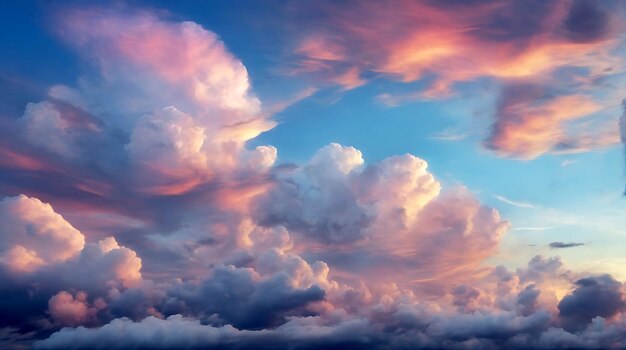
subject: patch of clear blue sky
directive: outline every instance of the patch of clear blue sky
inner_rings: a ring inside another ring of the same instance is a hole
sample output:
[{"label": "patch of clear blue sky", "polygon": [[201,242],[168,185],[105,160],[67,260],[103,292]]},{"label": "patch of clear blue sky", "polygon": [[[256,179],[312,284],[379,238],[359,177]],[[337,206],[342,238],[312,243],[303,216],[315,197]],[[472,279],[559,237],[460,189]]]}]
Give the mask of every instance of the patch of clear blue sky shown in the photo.
[{"label": "patch of clear blue sky", "polygon": [[[488,82],[482,81],[460,85],[458,97],[440,101],[418,101],[390,108],[377,101],[375,96],[388,92],[414,92],[422,83],[402,84],[376,78],[369,84],[348,92],[325,89],[277,114],[278,126],[252,141],[250,145],[271,144],[278,148],[281,162],[303,163],[319,148],[331,142],[354,146],[363,152],[366,161],[373,162],[395,154],[411,153],[428,161],[431,171],[447,186],[459,183],[468,187],[484,203],[496,208],[517,227],[556,227],[541,231],[511,230],[502,246],[503,254],[520,255],[519,263],[537,253],[554,254],[544,246],[551,241],[584,241],[590,245],[558,253],[579,261],[619,255],[624,247],[622,233],[625,202],[621,195],[624,180],[621,150],[617,148],[577,155],[548,155],[529,161],[500,158],[480,145],[488,132],[497,89]],[[191,20],[218,34],[231,52],[242,60],[249,72],[255,93],[264,101],[277,102],[288,99],[310,86],[310,82],[280,73],[292,38],[275,34],[286,15],[285,2],[235,1],[220,0],[203,2],[130,2],[130,6],[166,9],[173,20]],[[34,101],[50,86],[57,83],[72,84],[86,67],[84,63],[52,34],[50,14],[74,2],[0,2],[0,29],[12,35],[0,36],[3,53],[0,57],[0,87],[4,95],[1,112],[18,115],[27,102]],[[444,141],[431,138],[444,131],[467,135],[463,140]],[[521,208],[499,201],[494,195],[533,204],[535,208]],[[566,160],[574,162],[566,166],[561,165]]]}]

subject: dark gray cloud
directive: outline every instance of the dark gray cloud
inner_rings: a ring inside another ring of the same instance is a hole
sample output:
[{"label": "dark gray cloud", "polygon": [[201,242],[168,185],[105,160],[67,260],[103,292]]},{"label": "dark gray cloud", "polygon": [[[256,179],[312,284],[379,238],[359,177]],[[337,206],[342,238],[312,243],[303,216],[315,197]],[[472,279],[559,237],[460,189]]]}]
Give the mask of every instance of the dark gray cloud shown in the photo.
[{"label": "dark gray cloud", "polygon": [[[477,313],[435,317],[425,324],[408,322],[406,311],[391,316],[397,324],[403,324],[401,328],[385,329],[384,325],[361,318],[339,320],[329,324],[316,317],[292,319],[278,328],[252,331],[236,329],[230,326],[218,327],[201,324],[198,320],[186,319],[179,315],[174,315],[164,320],[150,317],[136,323],[128,319],[117,319],[102,327],[93,329],[81,328],[65,328],[45,340],[35,343],[35,349],[198,349],[228,348],[233,349],[424,349],[457,348],[515,348],[532,347],[538,336],[549,329],[550,319],[549,313],[540,311],[525,318],[507,312],[495,315]],[[406,321],[398,323],[402,317]]]},{"label": "dark gray cloud", "polygon": [[[318,349],[347,349],[366,348],[377,344],[376,337],[378,336],[364,319],[341,322],[332,326],[321,325],[313,318],[306,320],[295,320],[275,329],[268,329],[256,331],[239,330],[230,326],[220,327],[207,326],[191,319],[186,319],[179,315],[174,315],[165,320],[151,317],[135,323],[129,319],[117,319],[100,328],[94,329],[81,328],[77,329],[66,328],[44,341],[35,343],[35,349],[192,349]],[[126,334],[120,338],[120,334]]]},{"label": "dark gray cloud", "polygon": [[453,301],[453,305],[457,306],[461,310],[467,310],[470,306],[473,301],[480,296],[480,291],[473,287],[466,285],[459,285],[452,289]]},{"label": "dark gray cloud", "polygon": [[576,247],[585,245],[585,243],[569,242],[565,243],[565,242],[556,241],[554,242],[549,243],[549,247],[553,249],[557,249],[568,248]]},{"label": "dark gray cloud", "polygon": [[521,315],[526,316],[533,314],[537,311],[537,299],[541,292],[534,284],[530,284],[518,294],[517,303],[518,308]]},{"label": "dark gray cloud", "polygon": [[279,273],[264,281],[258,282],[254,281],[253,271],[249,269],[223,266],[215,269],[212,276],[198,284],[191,282],[176,286],[169,291],[169,297],[162,309],[165,315],[183,312],[190,315],[200,316],[206,321],[217,315],[218,322],[230,324],[241,329],[259,329],[276,326],[285,322],[287,316],[314,315],[307,307],[309,303],[323,300],[325,296],[324,290],[317,286],[313,286],[303,289],[296,289],[290,286],[289,277],[284,273]]},{"label": "dark gray cloud", "polygon": [[611,31],[611,16],[606,7],[605,2],[584,0],[574,0],[564,21],[563,25],[566,37],[575,42],[587,42],[599,40],[606,38]]},{"label": "dark gray cloud", "polygon": [[[428,308],[424,305],[399,303],[390,308],[364,305],[350,314],[310,316],[294,313],[292,307],[310,301],[311,297],[294,297],[296,293],[274,279],[251,287],[245,269],[223,268],[209,280],[193,286],[179,286],[179,290],[187,290],[188,309],[182,310],[189,315],[174,314],[165,319],[149,317],[137,322],[127,318],[118,318],[98,328],[65,328],[35,343],[34,349],[282,349],[475,349],[554,349],[593,349],[611,347],[622,348],[626,340],[620,321],[616,323],[607,321],[624,307],[619,290],[621,284],[608,276],[591,277],[579,280],[576,289],[559,304],[559,320],[538,305],[538,298],[541,292],[535,284],[530,284],[517,295],[515,310],[472,311],[462,307],[457,313]],[[283,318],[272,326],[267,321],[275,318],[261,315],[268,309],[258,305],[273,305],[272,309],[290,309],[293,317]],[[460,286],[452,292],[464,306],[478,297],[478,291],[467,286]],[[251,325],[257,323],[260,327],[234,327],[234,323]],[[259,312],[255,320],[239,317]],[[262,289],[273,292],[276,296],[256,291]],[[235,290],[231,288],[235,282],[243,288]],[[231,322],[219,323],[220,319],[230,318]],[[565,329],[559,326],[559,321],[565,325]],[[215,311],[215,316],[205,317]]]},{"label": "dark gray cloud", "polygon": [[593,318],[598,316],[606,318],[609,318],[624,310],[626,306],[621,289],[623,285],[614,279],[609,275],[585,278],[581,279],[576,282],[577,288],[569,295],[563,298],[558,305],[559,312],[559,316],[566,330],[579,330],[584,328]]},{"label": "dark gray cloud", "polygon": [[310,186],[287,180],[279,180],[275,189],[259,201],[256,217],[260,225],[269,226],[283,225],[291,231],[302,234],[326,243],[344,243],[351,242],[364,238],[366,230],[372,222],[372,218],[365,209],[358,204],[355,197],[343,183],[329,181]]}]

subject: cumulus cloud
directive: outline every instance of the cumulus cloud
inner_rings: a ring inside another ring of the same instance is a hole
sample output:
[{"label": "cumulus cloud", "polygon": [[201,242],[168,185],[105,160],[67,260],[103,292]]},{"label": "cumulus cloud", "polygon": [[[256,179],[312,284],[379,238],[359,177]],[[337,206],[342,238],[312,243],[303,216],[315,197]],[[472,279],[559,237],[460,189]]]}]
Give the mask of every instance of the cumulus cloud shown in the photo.
[{"label": "cumulus cloud", "polygon": [[518,295],[517,303],[520,308],[520,314],[524,316],[530,315],[536,312],[537,306],[537,299],[541,292],[542,291],[538,290],[534,284],[529,284],[525,289],[521,291]]},{"label": "cumulus cloud", "polygon": [[[140,349],[147,349],[156,346],[186,348],[218,348],[226,346],[245,349],[252,348],[280,348],[286,346],[296,349],[364,347],[375,349],[394,348],[422,348],[445,347],[461,348],[465,346],[494,346],[501,344],[519,334],[531,334],[545,330],[549,319],[547,313],[538,313],[528,317],[518,317],[508,313],[497,315],[485,315],[477,314],[435,318],[425,327],[407,324],[403,330],[398,330],[394,336],[381,332],[377,325],[362,319],[343,320],[328,324],[316,317],[293,319],[278,328],[257,331],[239,330],[230,326],[218,327],[202,325],[197,321],[174,315],[165,320],[150,317],[136,323],[128,319],[118,319],[98,329],[76,328],[66,328],[46,339],[35,344],[35,349],[55,349],[60,348],[81,349],[96,345],[105,348],[115,349],[129,346]],[[123,338],[111,336],[113,332],[121,331],[128,336]]]},{"label": "cumulus cloud", "polygon": [[426,169],[427,165],[425,161],[411,155],[387,158],[378,164],[365,167],[361,152],[352,147],[346,147],[333,143],[320,149],[306,165],[278,182],[273,190],[259,200],[256,216],[261,225],[272,225],[281,224],[296,232],[300,232],[314,239],[330,243],[354,242],[366,238],[372,226],[376,225],[378,218],[398,221],[396,225],[400,226],[413,220],[416,213],[427,203],[439,193],[440,185]]},{"label": "cumulus cloud", "polygon": [[[353,148],[331,143],[317,152],[308,163],[286,175],[281,175],[272,188],[258,199],[253,215],[262,226],[283,225],[306,241],[327,244],[339,243],[352,247],[335,252],[320,248],[311,250],[303,244],[295,249],[311,253],[320,258],[351,270],[376,269],[392,276],[398,271],[410,273],[416,281],[431,275],[443,280],[453,275],[469,277],[482,261],[491,255],[497,246],[501,235],[508,229],[508,223],[500,219],[498,212],[493,209],[481,206],[465,189],[452,189],[440,195],[441,185],[427,170],[427,162],[410,154],[387,158],[378,163],[365,165],[360,152]],[[449,253],[459,245],[466,253],[462,255]]]},{"label": "cumulus cloud", "polygon": [[[382,293],[346,294],[358,307],[353,309],[347,301],[329,293],[324,299],[323,289],[332,290],[332,285],[321,283],[315,289],[302,284],[297,290],[289,286],[297,274],[272,274],[266,263],[260,263],[256,270],[249,268],[218,267],[213,276],[200,283],[191,282],[176,285],[159,309],[174,313],[165,319],[159,314],[134,321],[128,318],[117,318],[98,328],[65,328],[34,344],[36,349],[82,349],[98,347],[114,349],[131,347],[140,349],[159,348],[282,348],[288,345],[294,349],[364,347],[375,349],[400,348],[554,348],[595,348],[624,343],[623,332],[618,331],[624,322],[616,310],[620,308],[621,294],[615,293],[621,285],[608,276],[586,278],[577,282],[578,288],[561,300],[557,314],[545,308],[540,296],[545,286],[539,271],[555,271],[559,269],[558,259],[537,258],[528,266],[537,272],[532,276],[523,268],[515,272],[495,271],[503,298],[510,298],[513,303],[510,309],[500,301],[493,300],[494,292],[462,284],[453,289],[454,301],[448,306],[440,300],[431,303],[417,298],[409,292],[391,289]],[[57,295],[71,312],[66,310],[67,317],[84,314],[86,294],[73,297],[63,292]],[[574,317],[579,322],[575,330],[558,326],[568,317]],[[311,302],[328,303],[322,308],[314,307],[306,311],[301,307]],[[602,294],[608,302],[592,301],[588,296]],[[523,286],[520,278],[524,274],[523,280],[537,282]],[[504,284],[515,289],[504,290]]]},{"label": "cumulus cloud", "polygon": [[64,11],[56,21],[57,33],[86,59],[93,69],[79,79],[76,86],[56,85],[48,90],[48,100],[28,104],[18,123],[24,142],[62,158],[83,171],[97,163],[98,170],[116,178],[123,173],[129,188],[150,194],[176,195],[188,192],[200,185],[234,173],[262,173],[272,166],[276,158],[276,149],[270,146],[262,146],[252,150],[245,149],[246,142],[275,126],[251,90],[247,71],[243,64],[227,50],[217,35],[192,22],[177,23],[161,19],[149,12],[128,9],[128,11],[84,8]]},{"label": "cumulus cloud", "polygon": [[8,197],[0,201],[0,256],[0,262],[11,269],[22,271],[32,271],[43,266],[64,261],[78,254],[82,249],[85,243],[84,236],[61,216],[55,212],[49,204],[42,202],[36,198],[31,198],[24,195],[14,197]]},{"label": "cumulus cloud", "polygon": [[331,243],[342,243],[359,240],[364,237],[365,231],[370,224],[371,218],[366,208],[358,203],[356,196],[351,189],[352,185],[348,179],[350,173],[364,163],[360,152],[352,147],[346,147],[336,144],[331,144],[318,151],[307,165],[296,175],[301,177],[301,183],[288,179],[277,184],[278,188],[265,196],[258,205],[257,217],[259,222],[266,226],[283,225],[294,232],[298,232],[320,241]]},{"label": "cumulus cloud", "polygon": [[599,316],[605,318],[611,318],[624,310],[626,303],[623,298],[622,289],[622,284],[614,279],[609,275],[602,275],[604,276],[584,278],[576,282],[577,287],[571,294],[563,298],[558,305],[559,315],[566,330],[578,330],[585,327],[593,318]]},{"label": "cumulus cloud", "polygon": [[324,290],[315,285],[301,289],[293,288],[290,284],[290,277],[285,273],[274,274],[270,279],[258,281],[260,277],[251,269],[228,267],[221,267],[214,270],[213,276],[197,285],[193,283],[188,283],[177,287],[169,293],[169,298],[164,308],[165,312],[172,310],[179,314],[178,308],[189,308],[192,312],[186,312],[196,315],[205,315],[207,320],[213,315],[217,315],[224,323],[233,325],[238,328],[249,329],[260,329],[277,326],[285,322],[285,316],[313,314],[311,310],[305,309],[309,303],[323,300],[325,296]]},{"label": "cumulus cloud", "polygon": [[[141,261],[134,251],[119,245],[112,236],[95,243],[85,243],[85,237],[61,216],[55,212],[51,206],[36,199],[21,195],[3,199],[0,203],[0,231],[2,239],[2,253],[0,273],[4,282],[0,290],[0,309],[5,316],[0,325],[23,326],[44,317],[44,310],[48,310],[50,315],[58,324],[75,325],[94,321],[95,313],[106,306],[104,299],[112,289],[124,289],[137,286],[142,282],[141,269]],[[87,293],[94,296],[93,305],[87,305]],[[80,291],[74,296],[66,291]]]},{"label": "cumulus cloud", "polygon": [[130,287],[135,286],[141,281],[142,277],[140,272],[142,265],[141,260],[134,251],[126,247],[120,246],[113,237],[108,237],[96,243],[88,243],[76,258],[68,260],[65,264],[61,264],[51,267],[49,271],[58,276],[56,278],[76,288],[84,290],[89,290],[114,286]]},{"label": "cumulus cloud", "polygon": [[46,148],[54,153],[67,157],[74,156],[75,148],[72,143],[74,136],[71,131],[71,123],[67,119],[63,118],[63,114],[50,102],[45,101],[38,103],[29,103],[19,121],[21,127],[28,141],[42,148]]},{"label": "cumulus cloud", "polygon": [[[117,319],[100,328],[94,329],[81,328],[75,329],[66,328],[47,340],[35,344],[35,349],[54,349],[59,348],[76,349],[93,348],[94,345],[109,349],[119,349],[126,348],[147,349],[155,347],[197,349],[232,347],[241,349],[280,348],[288,344],[294,348],[310,349],[324,347],[340,347],[366,345],[371,342],[367,334],[368,328],[366,322],[359,320],[343,322],[334,326],[323,325],[315,318],[301,320],[297,319],[275,329],[255,331],[239,330],[231,326],[218,327],[206,326],[195,320],[183,318],[179,315],[174,315],[165,320],[150,317],[136,323],[128,319]],[[118,337],[120,331],[132,337]]]},{"label": "cumulus cloud", "polygon": [[93,307],[89,305],[87,300],[88,296],[86,292],[78,292],[75,296],[65,291],[61,291],[48,300],[48,310],[53,320],[63,325],[75,326],[92,322],[99,309],[106,308],[106,303],[101,299],[96,299],[95,304]]},{"label": "cumulus cloud", "polygon": [[196,320],[176,315],[163,319],[151,317],[135,322],[126,318],[117,319],[99,328],[65,328],[46,339],[35,343],[34,349],[82,349],[100,347],[110,349],[126,348],[149,349],[154,347],[195,349],[202,348],[274,349],[287,346],[296,349],[331,348],[350,348],[354,347],[375,349],[490,348],[534,349],[557,348],[604,348],[624,344],[624,334],[619,330],[624,321],[612,325],[600,317],[595,318],[589,326],[577,333],[571,333],[561,328],[551,326],[550,313],[541,310],[526,317],[509,312],[458,314],[452,313],[439,314],[406,305],[404,309],[391,311],[384,320],[355,318],[326,321],[320,317],[292,318],[286,323],[274,329],[253,330],[240,330],[231,326],[217,326],[205,325]]}]

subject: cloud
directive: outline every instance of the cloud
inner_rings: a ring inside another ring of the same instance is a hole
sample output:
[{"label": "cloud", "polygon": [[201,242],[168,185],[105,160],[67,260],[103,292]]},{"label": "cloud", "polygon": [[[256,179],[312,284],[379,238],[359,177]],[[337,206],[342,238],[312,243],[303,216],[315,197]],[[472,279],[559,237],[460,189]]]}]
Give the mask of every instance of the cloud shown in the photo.
[{"label": "cloud", "polygon": [[97,290],[100,288],[106,288],[117,285],[120,287],[132,287],[141,282],[142,276],[140,271],[142,266],[141,260],[134,251],[124,246],[120,246],[113,237],[108,237],[95,243],[88,243],[79,255],[63,264],[53,266],[44,273],[55,275],[57,279],[68,285],[78,289],[87,290]]},{"label": "cloud", "polygon": [[536,288],[536,285],[530,284],[523,290],[518,294],[518,298],[517,303],[520,309],[520,314],[524,316],[528,316],[536,312],[538,307],[537,304],[537,300],[541,292],[541,291]]},{"label": "cloud", "polygon": [[92,322],[99,308],[100,309],[106,308],[106,303],[101,299],[97,299],[95,307],[90,307],[87,302],[87,294],[84,292],[78,292],[75,296],[65,291],[61,291],[48,300],[48,310],[53,320],[63,325],[75,326]]},{"label": "cloud", "polygon": [[494,195],[494,199],[495,198],[504,203],[521,208],[534,208],[537,206],[534,204],[525,202],[515,201],[499,195]]},{"label": "cloud", "polygon": [[585,245],[584,243],[568,242],[569,243],[560,242],[556,241],[558,242],[553,242],[549,243],[549,247],[553,249],[557,249],[568,248],[576,247]]},{"label": "cloud", "polygon": [[577,162],[577,160],[570,159],[566,159],[561,162],[561,166],[564,167],[569,166]]},{"label": "cloud", "polygon": [[19,271],[32,271],[46,265],[64,261],[78,254],[83,248],[85,241],[83,235],[54,211],[50,205],[42,202],[35,198],[19,195],[21,196],[4,198],[0,203],[0,248],[0,262],[11,269]]},{"label": "cloud", "polygon": [[564,31],[566,36],[574,41],[581,42],[587,42],[605,38],[610,32],[613,24],[609,13],[592,2],[578,0],[573,2],[570,10],[564,21]]},{"label": "cloud", "polygon": [[[392,7],[377,4],[321,2],[307,11],[316,13],[325,20],[312,22],[301,20],[300,40],[294,49],[294,55],[299,61],[294,71],[303,74],[315,73],[314,77],[332,84],[342,84],[337,78],[349,70],[364,76],[373,76],[404,82],[422,81],[422,90],[396,95],[385,93],[377,95],[379,100],[391,106],[411,101],[453,97],[459,85],[487,80],[495,82],[496,89],[504,86],[493,116],[494,122],[491,133],[483,143],[503,156],[528,159],[552,152],[581,152],[613,146],[619,142],[616,131],[609,126],[595,129],[592,133],[580,131],[573,133],[569,130],[576,119],[587,117],[610,124],[605,116],[597,114],[602,104],[593,100],[601,89],[608,96],[612,90],[610,80],[618,79],[623,70],[623,61],[617,50],[624,45],[619,22],[623,15],[620,5],[613,2],[557,1],[548,3],[534,2],[523,6],[514,1],[486,1],[467,4],[456,2],[421,2],[401,1]],[[354,84],[350,80],[345,86],[350,87]],[[536,86],[531,91],[526,85]]]},{"label": "cloud", "polygon": [[507,155],[520,158],[533,158],[548,152],[564,152],[569,151],[578,152],[600,147],[617,144],[617,134],[611,131],[601,137],[597,136],[592,140],[587,140],[583,134],[577,135],[570,135],[567,131],[567,125],[573,121],[586,117],[600,110],[600,106],[589,97],[577,94],[551,96],[538,86],[524,84],[508,85],[503,91],[497,109],[495,119],[490,136],[484,142],[487,147]]},{"label": "cloud", "polygon": [[[192,22],[177,23],[159,19],[151,13],[138,10],[119,11],[94,8],[83,8],[66,10],[59,18],[59,34],[71,45],[97,57],[100,68],[112,74],[120,73],[136,69],[138,78],[152,77],[157,85],[152,93],[148,90],[140,91],[154,98],[161,95],[169,99],[177,96],[177,101],[196,110],[190,112],[202,110],[232,111],[229,117],[236,119],[231,122],[241,122],[254,118],[260,107],[260,101],[249,93],[249,82],[245,67],[225,49],[224,45],[215,34]],[[222,119],[227,116],[218,114],[207,118]],[[161,90],[167,82],[171,92]],[[143,103],[155,103],[154,99]],[[121,84],[128,84],[128,81],[122,80]]]},{"label": "cloud", "polygon": [[431,139],[441,141],[456,141],[466,139],[467,135],[458,131],[447,129],[435,134],[430,136],[429,139]]},{"label": "cloud", "polygon": [[[614,313],[614,308],[601,306],[619,304],[619,284],[607,276],[586,278],[578,281],[578,288],[560,301],[557,315],[546,307],[544,293],[551,294],[551,289],[544,283],[554,281],[554,276],[548,277],[561,269],[559,259],[537,257],[528,265],[536,274],[529,274],[526,270],[510,273],[501,268],[483,281],[498,276],[497,295],[489,289],[495,287],[494,282],[476,287],[458,285],[452,292],[455,297],[450,305],[459,309],[451,309],[439,300],[432,304],[396,289],[369,295],[362,299],[351,293],[349,297],[360,306],[352,310],[331,294],[327,296],[334,307],[317,309],[320,315],[293,315],[272,327],[261,327],[251,330],[246,327],[235,327],[216,316],[207,317],[211,310],[219,310],[219,316],[247,315],[256,317],[265,313],[239,313],[243,308],[269,305],[252,296],[264,289],[262,281],[253,288],[229,289],[230,283],[240,282],[242,276],[254,276],[251,269],[218,268],[218,273],[199,285],[179,286],[195,295],[203,295],[189,311],[206,310],[207,314],[199,318],[174,314],[166,318],[150,316],[137,321],[126,318],[118,318],[96,328],[67,327],[34,344],[34,349],[83,349],[97,346],[113,349],[130,347],[144,349],[157,347],[174,348],[281,348],[288,345],[294,349],[363,347],[375,349],[400,348],[491,348],[495,347],[537,349],[558,347],[595,348],[624,343],[625,339],[619,329],[625,321]],[[582,313],[584,321],[576,331],[560,328],[557,324],[566,317],[578,316]],[[278,295],[260,293],[263,299],[280,301],[280,305],[290,305],[291,297],[280,297],[284,287],[272,288],[267,289]],[[607,302],[587,297],[599,292]],[[251,286],[248,282],[237,286]],[[527,282],[521,283],[521,275]],[[213,294],[217,299],[207,297]],[[111,336],[113,331],[119,336]]]},{"label": "cloud", "polygon": [[439,192],[440,185],[426,170],[427,164],[422,160],[411,155],[385,159],[379,164],[364,167],[361,152],[351,147],[346,147],[333,143],[319,150],[307,164],[277,183],[275,189],[260,198],[255,215],[262,225],[273,225],[282,224],[295,232],[301,232],[310,237],[324,242],[347,243],[364,239],[377,223],[378,218],[397,219],[399,227],[404,222],[412,221],[415,214]]},{"label": "cloud", "polygon": [[70,106],[61,104],[56,104],[49,101],[44,101],[37,103],[30,103],[27,105],[23,115],[18,120],[18,124],[26,139],[32,144],[47,150],[49,152],[67,158],[72,158],[77,156],[81,143],[81,137],[85,134],[93,133],[98,130],[98,126],[92,121],[81,115],[79,110],[74,109]]},{"label": "cloud", "polygon": [[285,322],[287,316],[313,313],[306,308],[309,303],[323,300],[325,296],[324,290],[314,285],[307,288],[297,289],[290,286],[288,274],[283,273],[277,274],[264,281],[255,281],[259,279],[251,269],[227,267],[219,267],[214,270],[213,276],[198,285],[192,284],[185,284],[177,287],[169,293],[170,298],[164,308],[166,312],[170,308],[176,311],[176,303],[182,302],[183,308],[189,308],[188,313],[196,315],[204,315],[208,321],[211,315],[217,315],[224,323],[233,325],[241,329],[260,329],[277,326]]},{"label": "cloud", "polygon": [[[7,315],[0,324],[20,327],[44,319],[44,310],[48,310],[53,319],[60,324],[77,325],[83,322],[94,322],[95,313],[106,306],[104,299],[113,288],[121,290],[137,286],[142,282],[141,269],[141,261],[134,251],[119,245],[112,236],[95,243],[86,243],[83,234],[77,230],[60,215],[55,212],[51,206],[36,199],[21,195],[3,199],[0,203],[0,232],[2,237],[0,273],[4,282],[0,292],[0,311]],[[93,307],[87,305],[87,294],[95,296]],[[74,298],[68,291],[80,291]]]},{"label": "cloud", "polygon": [[566,330],[578,330],[584,327],[595,317],[600,316],[604,318],[609,318],[614,316],[623,311],[626,305],[621,290],[622,284],[614,279],[609,274],[596,277],[592,277],[581,279],[576,282],[577,288],[569,295],[563,298],[558,305],[559,315]]},{"label": "cloud", "polygon": [[98,172],[103,172],[111,178],[127,177],[124,186],[140,192],[159,195],[180,195],[208,182],[223,181],[224,177],[247,172],[251,175],[264,172],[275,162],[276,150],[270,146],[262,146],[252,150],[246,149],[245,143],[276,125],[263,110],[260,101],[252,92],[247,72],[242,63],[229,52],[215,34],[192,22],[177,23],[161,19],[148,11],[86,8],[69,9],[59,14],[56,23],[57,34],[84,57],[90,70],[78,80],[76,86],[57,85],[49,88],[47,100],[28,104],[24,113],[17,121],[22,141],[73,166],[72,171],[84,172],[95,164]]},{"label": "cloud", "polygon": [[[35,343],[35,349],[55,349],[59,348],[82,349],[97,345],[109,349],[121,349],[130,347],[138,349],[147,349],[155,347],[198,349],[233,347],[241,349],[280,348],[288,344],[293,348],[306,349],[325,347],[340,347],[366,345],[371,342],[367,333],[369,328],[365,322],[359,320],[343,322],[333,327],[317,324],[315,317],[308,320],[293,320],[277,329],[254,331],[239,330],[231,326],[215,327],[204,325],[197,321],[174,315],[165,320],[150,317],[136,323],[128,319],[117,319],[100,328],[94,329],[81,328],[77,329],[66,328],[45,341]],[[121,330],[132,337],[114,336]]]},{"label": "cloud", "polygon": [[[441,185],[427,170],[426,162],[410,154],[390,157],[378,163],[365,165],[360,152],[353,148],[330,144],[317,152],[307,164],[279,177],[271,189],[259,198],[254,206],[253,215],[261,226],[283,225],[296,235],[296,249],[350,271],[359,273],[372,268],[389,278],[401,272],[411,274],[415,281],[445,280],[449,276],[470,276],[482,260],[491,255],[498,244],[499,238],[508,228],[508,223],[500,219],[498,211],[482,206],[464,189],[452,189],[441,194]],[[467,252],[463,256],[448,254],[457,244]],[[344,245],[336,251],[330,251],[322,245]],[[323,244],[316,249],[316,243]]]},{"label": "cloud", "polygon": [[[617,34],[613,21],[615,14],[601,4],[533,3],[523,7],[513,1],[496,3],[489,1],[470,5],[458,3],[416,3],[404,1],[391,9],[378,4],[355,4],[348,6],[324,3],[318,7],[329,16],[325,24],[344,30],[339,34],[320,27],[303,37],[295,52],[305,57],[301,65],[309,69],[332,69],[338,62],[395,76],[405,81],[415,81],[430,73],[435,73],[440,81],[454,82],[475,79],[482,76],[502,78],[520,78],[551,72],[566,65],[583,65],[595,69],[604,61],[590,61],[586,55],[603,57],[605,49],[615,44],[610,40]],[[388,18],[398,18],[395,22]],[[459,61],[462,56],[465,64]]]},{"label": "cloud", "polygon": [[514,230],[519,231],[542,231],[551,230],[562,226],[540,226],[538,227],[514,227]]}]

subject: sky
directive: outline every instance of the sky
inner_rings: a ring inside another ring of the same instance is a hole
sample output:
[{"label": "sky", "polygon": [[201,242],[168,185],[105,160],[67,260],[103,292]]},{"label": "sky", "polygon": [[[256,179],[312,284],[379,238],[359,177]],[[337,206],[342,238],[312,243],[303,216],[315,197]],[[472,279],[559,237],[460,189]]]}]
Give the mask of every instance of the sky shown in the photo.
[{"label": "sky", "polygon": [[120,1],[107,4],[78,1],[0,2],[0,292],[0,349],[626,349],[626,215],[626,78],[626,3],[618,1],[570,0],[368,1]]}]

